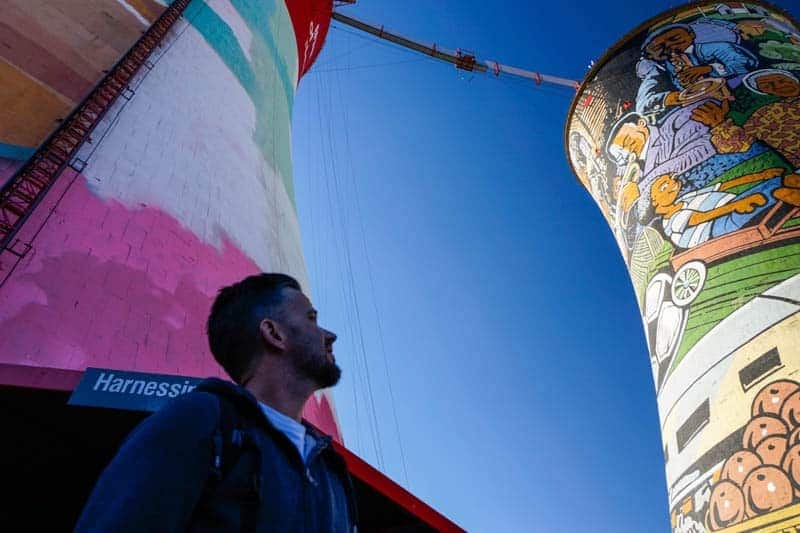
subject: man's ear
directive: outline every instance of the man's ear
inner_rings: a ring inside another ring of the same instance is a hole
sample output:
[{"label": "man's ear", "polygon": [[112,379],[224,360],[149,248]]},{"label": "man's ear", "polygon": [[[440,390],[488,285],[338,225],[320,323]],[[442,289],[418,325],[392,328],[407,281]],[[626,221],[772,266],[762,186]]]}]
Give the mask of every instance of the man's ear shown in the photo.
[{"label": "man's ear", "polygon": [[267,348],[273,351],[284,351],[286,348],[286,337],[280,325],[276,322],[267,318],[262,320],[259,326],[259,330]]}]

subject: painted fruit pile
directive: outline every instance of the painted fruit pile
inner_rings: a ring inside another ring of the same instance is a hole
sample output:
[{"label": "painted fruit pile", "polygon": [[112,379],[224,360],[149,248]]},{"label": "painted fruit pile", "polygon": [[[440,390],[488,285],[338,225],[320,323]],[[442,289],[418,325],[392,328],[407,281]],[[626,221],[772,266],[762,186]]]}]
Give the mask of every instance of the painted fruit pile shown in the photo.
[{"label": "painted fruit pile", "polygon": [[706,518],[707,528],[714,532],[755,517],[780,509],[800,500],[800,383],[790,380],[778,380],[767,385],[759,391],[753,401],[750,420],[744,429],[741,449],[732,454],[724,463],[719,481],[714,485]]}]

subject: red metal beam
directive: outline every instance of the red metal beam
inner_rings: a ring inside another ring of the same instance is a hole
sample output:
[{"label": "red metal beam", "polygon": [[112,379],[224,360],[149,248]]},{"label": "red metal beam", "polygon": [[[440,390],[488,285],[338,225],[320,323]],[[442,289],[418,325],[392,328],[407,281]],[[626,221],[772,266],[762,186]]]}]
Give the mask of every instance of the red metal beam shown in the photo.
[{"label": "red metal beam", "polygon": [[462,533],[466,531],[457,525],[363,460],[338,442],[333,441],[333,445],[337,452],[344,458],[351,475],[370,486],[437,531],[451,533]]},{"label": "red metal beam", "polygon": [[76,388],[84,372],[76,370],[31,366],[6,363],[0,363],[0,386],[6,386],[41,389],[70,392]]}]

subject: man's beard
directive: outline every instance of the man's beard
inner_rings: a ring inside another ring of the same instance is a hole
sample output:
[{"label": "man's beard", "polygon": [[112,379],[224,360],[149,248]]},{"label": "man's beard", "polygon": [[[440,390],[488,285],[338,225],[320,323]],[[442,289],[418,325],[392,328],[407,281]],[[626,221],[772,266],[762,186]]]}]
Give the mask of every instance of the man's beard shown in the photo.
[{"label": "man's beard", "polygon": [[296,371],[302,376],[311,380],[321,388],[326,388],[334,386],[339,382],[341,375],[341,368],[333,361],[329,361],[326,356],[318,357],[309,354],[309,352],[305,352],[294,358]]}]

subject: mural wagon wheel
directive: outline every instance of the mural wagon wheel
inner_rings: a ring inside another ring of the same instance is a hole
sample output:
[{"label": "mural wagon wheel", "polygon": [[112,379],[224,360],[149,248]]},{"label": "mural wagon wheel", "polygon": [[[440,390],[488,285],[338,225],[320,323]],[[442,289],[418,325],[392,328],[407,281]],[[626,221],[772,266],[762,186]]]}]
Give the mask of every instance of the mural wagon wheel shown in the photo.
[{"label": "mural wagon wheel", "polygon": [[690,261],[681,267],[676,273],[673,279],[671,290],[673,302],[678,306],[685,307],[694,301],[702,289],[706,278],[707,271],[705,265],[700,261]]}]

